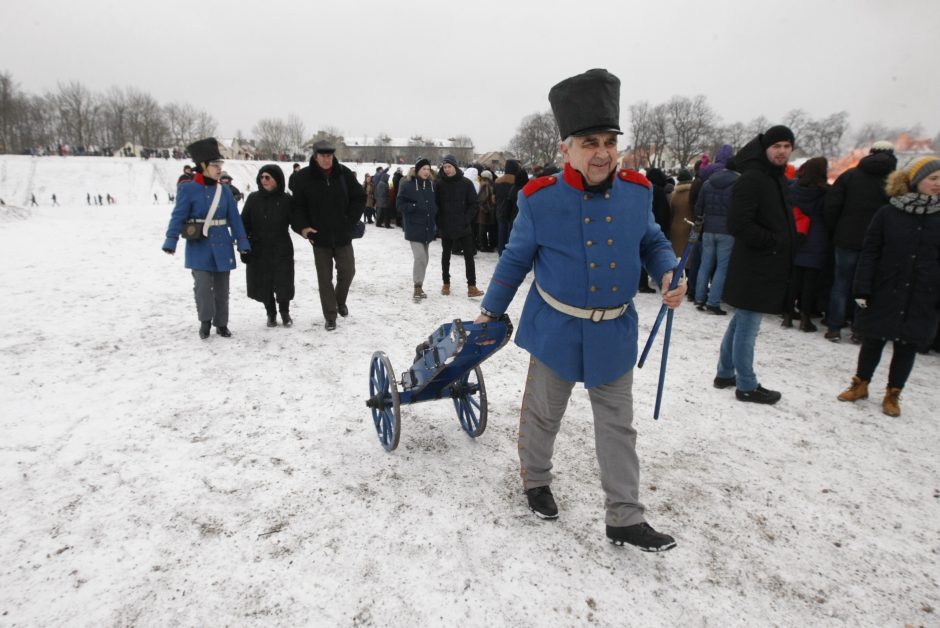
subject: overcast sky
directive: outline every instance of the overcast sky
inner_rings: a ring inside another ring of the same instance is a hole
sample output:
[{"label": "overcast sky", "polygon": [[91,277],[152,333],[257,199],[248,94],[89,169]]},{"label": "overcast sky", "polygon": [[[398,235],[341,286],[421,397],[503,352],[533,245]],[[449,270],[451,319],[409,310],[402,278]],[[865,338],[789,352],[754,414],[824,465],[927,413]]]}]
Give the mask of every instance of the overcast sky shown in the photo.
[{"label": "overcast sky", "polygon": [[333,125],[348,138],[385,133],[397,137],[470,135],[479,151],[503,148],[525,115],[548,109],[547,92],[558,80],[594,67],[605,67],[622,79],[621,126],[628,132],[630,104],[644,99],[655,105],[675,95],[704,94],[725,123],[746,122],[762,114],[773,122],[792,109],[800,107],[816,118],[847,109],[853,129],[878,120],[892,126],[921,123],[931,137],[940,129],[938,64],[939,0],[795,0],[776,2],[726,0],[645,2],[576,0],[572,2],[377,2],[373,1],[289,2],[283,0],[210,2],[110,0],[39,0],[5,5],[0,50],[0,71],[10,72],[23,90],[36,94],[55,89],[58,81],[78,80],[96,92],[116,86],[136,86],[164,103],[183,100],[208,111],[218,120],[220,137],[248,134],[259,118],[299,114],[310,132]]}]

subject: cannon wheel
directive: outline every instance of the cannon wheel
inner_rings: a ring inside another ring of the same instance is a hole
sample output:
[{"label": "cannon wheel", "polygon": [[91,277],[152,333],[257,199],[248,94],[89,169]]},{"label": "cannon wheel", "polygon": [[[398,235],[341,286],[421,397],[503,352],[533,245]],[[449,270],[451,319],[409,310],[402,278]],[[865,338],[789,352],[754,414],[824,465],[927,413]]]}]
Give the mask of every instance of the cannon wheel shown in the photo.
[{"label": "cannon wheel", "polygon": [[369,388],[370,397],[367,403],[371,410],[376,431],[381,444],[388,452],[397,448],[400,435],[400,402],[395,375],[389,360],[385,353],[380,350],[373,354],[370,365]]},{"label": "cannon wheel", "polygon": [[456,412],[462,428],[470,436],[475,438],[485,431],[487,423],[488,407],[487,398],[483,375],[480,366],[476,366],[451,385],[451,392]]}]

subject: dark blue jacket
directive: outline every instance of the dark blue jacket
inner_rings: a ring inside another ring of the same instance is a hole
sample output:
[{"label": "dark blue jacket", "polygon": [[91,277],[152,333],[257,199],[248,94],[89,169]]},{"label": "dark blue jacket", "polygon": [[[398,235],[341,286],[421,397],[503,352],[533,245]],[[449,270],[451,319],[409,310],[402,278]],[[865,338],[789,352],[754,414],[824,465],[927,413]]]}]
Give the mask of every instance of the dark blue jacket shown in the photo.
[{"label": "dark blue jacket", "polygon": [[734,183],[739,177],[738,173],[730,170],[723,169],[713,173],[703,186],[697,198],[694,212],[696,217],[704,216],[703,232],[721,234],[728,234],[727,223],[727,215],[731,205],[732,191]]},{"label": "dark blue jacket", "polygon": [[790,187],[790,197],[792,204],[805,214],[810,220],[809,232],[805,238],[798,239],[794,260],[794,264],[801,267],[815,269],[823,269],[830,255],[829,233],[824,220],[824,211],[826,194],[827,190],[814,186],[804,186],[794,182]]},{"label": "dark blue jacket", "polygon": [[409,241],[428,243],[435,239],[437,228],[435,219],[438,210],[435,198],[435,191],[431,179],[424,181],[416,176],[403,179],[400,183],[396,203],[396,207],[402,214],[404,222],[404,238]]}]

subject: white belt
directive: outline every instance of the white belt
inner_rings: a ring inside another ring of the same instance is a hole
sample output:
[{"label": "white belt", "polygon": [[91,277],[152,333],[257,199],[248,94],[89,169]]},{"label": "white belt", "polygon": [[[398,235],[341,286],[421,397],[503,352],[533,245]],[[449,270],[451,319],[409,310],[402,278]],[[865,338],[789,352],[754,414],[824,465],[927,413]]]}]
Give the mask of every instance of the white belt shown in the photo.
[{"label": "white belt", "polygon": [[578,318],[590,320],[595,323],[618,318],[624,314],[629,310],[630,303],[628,302],[622,305],[606,308],[581,308],[569,305],[557,300],[547,292],[536,282],[536,289],[546,303],[556,310],[565,314]]},{"label": "white belt", "polygon": [[[209,221],[209,226],[227,226],[227,219],[217,219]],[[204,223],[207,222],[203,219],[194,219],[194,222],[199,223]]]}]

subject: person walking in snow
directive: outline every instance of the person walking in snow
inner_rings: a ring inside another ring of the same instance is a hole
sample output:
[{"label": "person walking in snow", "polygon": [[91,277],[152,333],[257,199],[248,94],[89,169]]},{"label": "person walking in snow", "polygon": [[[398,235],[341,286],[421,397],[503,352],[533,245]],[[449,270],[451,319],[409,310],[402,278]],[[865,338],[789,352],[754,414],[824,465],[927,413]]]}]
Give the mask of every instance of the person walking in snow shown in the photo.
[{"label": "person walking in snow", "polygon": [[783,311],[791,272],[795,233],[794,216],[787,199],[788,182],[784,174],[795,140],[793,132],[787,126],[777,125],[760,134],[743,147],[734,158],[741,175],[734,185],[728,221],[728,229],[734,239],[724,294],[725,301],[737,308],[728,325],[721,344],[714,386],[721,389],[734,387],[737,401],[773,404],[780,400],[782,393],[762,387],[754,371],[754,353],[763,313],[778,314]]},{"label": "person walking in snow", "polygon": [[465,177],[453,155],[448,154],[442,159],[441,176],[435,191],[438,212],[436,220],[441,233],[442,253],[441,261],[442,275],[442,282],[441,294],[450,295],[450,263],[452,250],[461,250],[463,256],[469,297],[475,297],[484,295],[476,286],[476,273],[474,260],[475,248],[473,237],[472,225],[476,218],[479,200],[473,183]]},{"label": "person walking in snow", "polygon": [[727,269],[734,243],[734,237],[728,232],[727,217],[731,207],[733,186],[739,176],[735,169],[733,157],[729,156],[718,163],[720,167],[709,174],[708,179],[704,182],[698,195],[694,211],[696,221],[701,220],[702,225],[700,265],[697,273],[689,273],[690,283],[694,274],[696,283],[694,298],[696,309],[718,315],[726,313],[720,308],[727,274]]},{"label": "person walking in snow", "polygon": [[842,401],[855,401],[867,398],[869,385],[887,342],[893,341],[893,351],[882,408],[885,414],[895,417],[900,415],[900,395],[913,368],[917,350],[927,350],[937,333],[940,314],[940,173],[940,157],[930,155],[913,159],[902,169],[890,174],[886,187],[890,201],[876,212],[866,232],[852,288],[853,295],[859,307],[855,326],[862,339],[856,372],[849,387],[837,397]]},{"label": "person walking in snow", "polygon": [[162,249],[169,255],[175,255],[179,237],[186,223],[194,223],[203,237],[186,240],[185,266],[192,271],[197,314],[200,324],[199,337],[206,340],[214,323],[218,335],[227,338],[232,336],[229,327],[229,274],[236,266],[233,248],[233,239],[241,253],[247,253],[252,249],[230,190],[218,182],[223,163],[216,138],[206,138],[189,145],[187,149],[197,165],[194,179],[179,186],[176,203],[172,212]]},{"label": "person walking in snow", "polygon": [[36,200],[35,194],[31,194],[30,202],[30,206],[38,206],[38,204]]},{"label": "person walking in snow", "polygon": [[[522,401],[518,443],[523,488],[529,508],[541,519],[557,519],[559,512],[551,490],[554,443],[574,384],[581,381],[587,387],[594,418],[597,454],[606,504],[606,536],[615,545],[631,544],[644,551],[661,552],[677,546],[673,537],[653,529],[645,520],[645,508],[639,501],[639,464],[633,420],[633,369],[637,356],[637,315],[632,305],[642,265],[668,287],[676,261],[671,245],[652,217],[652,184],[636,171],[617,170],[620,80],[605,70],[592,70],[554,85],[548,97],[563,140],[560,146],[565,162],[563,175],[537,178],[529,182],[518,197],[518,215],[483,301],[477,323],[491,322],[504,313],[531,269],[536,276],[519,320],[516,342],[532,355]],[[686,288],[684,283],[674,290],[664,289],[663,302],[672,309],[681,305]]]},{"label": "person walking in snow", "polygon": [[290,230],[291,208],[291,195],[286,192],[283,170],[276,164],[261,166],[256,179],[259,189],[248,196],[241,214],[242,220],[251,245],[251,252],[242,256],[242,260],[246,265],[246,284],[248,297],[264,304],[266,310],[268,327],[276,327],[278,310],[284,327],[291,327],[290,302],[295,296],[294,271],[294,252]]},{"label": "person walking in snow", "polygon": [[414,287],[413,300],[417,303],[428,296],[422,289],[429,258],[429,245],[436,237],[437,230],[436,217],[438,211],[431,171],[430,160],[419,157],[414,166],[414,175],[400,181],[396,204],[397,210],[402,214],[404,237],[410,244],[413,255],[413,279]]},{"label": "person walking in snow", "polygon": [[53,206],[58,206],[56,193],[55,195],[54,192],[51,196],[51,198]]}]

